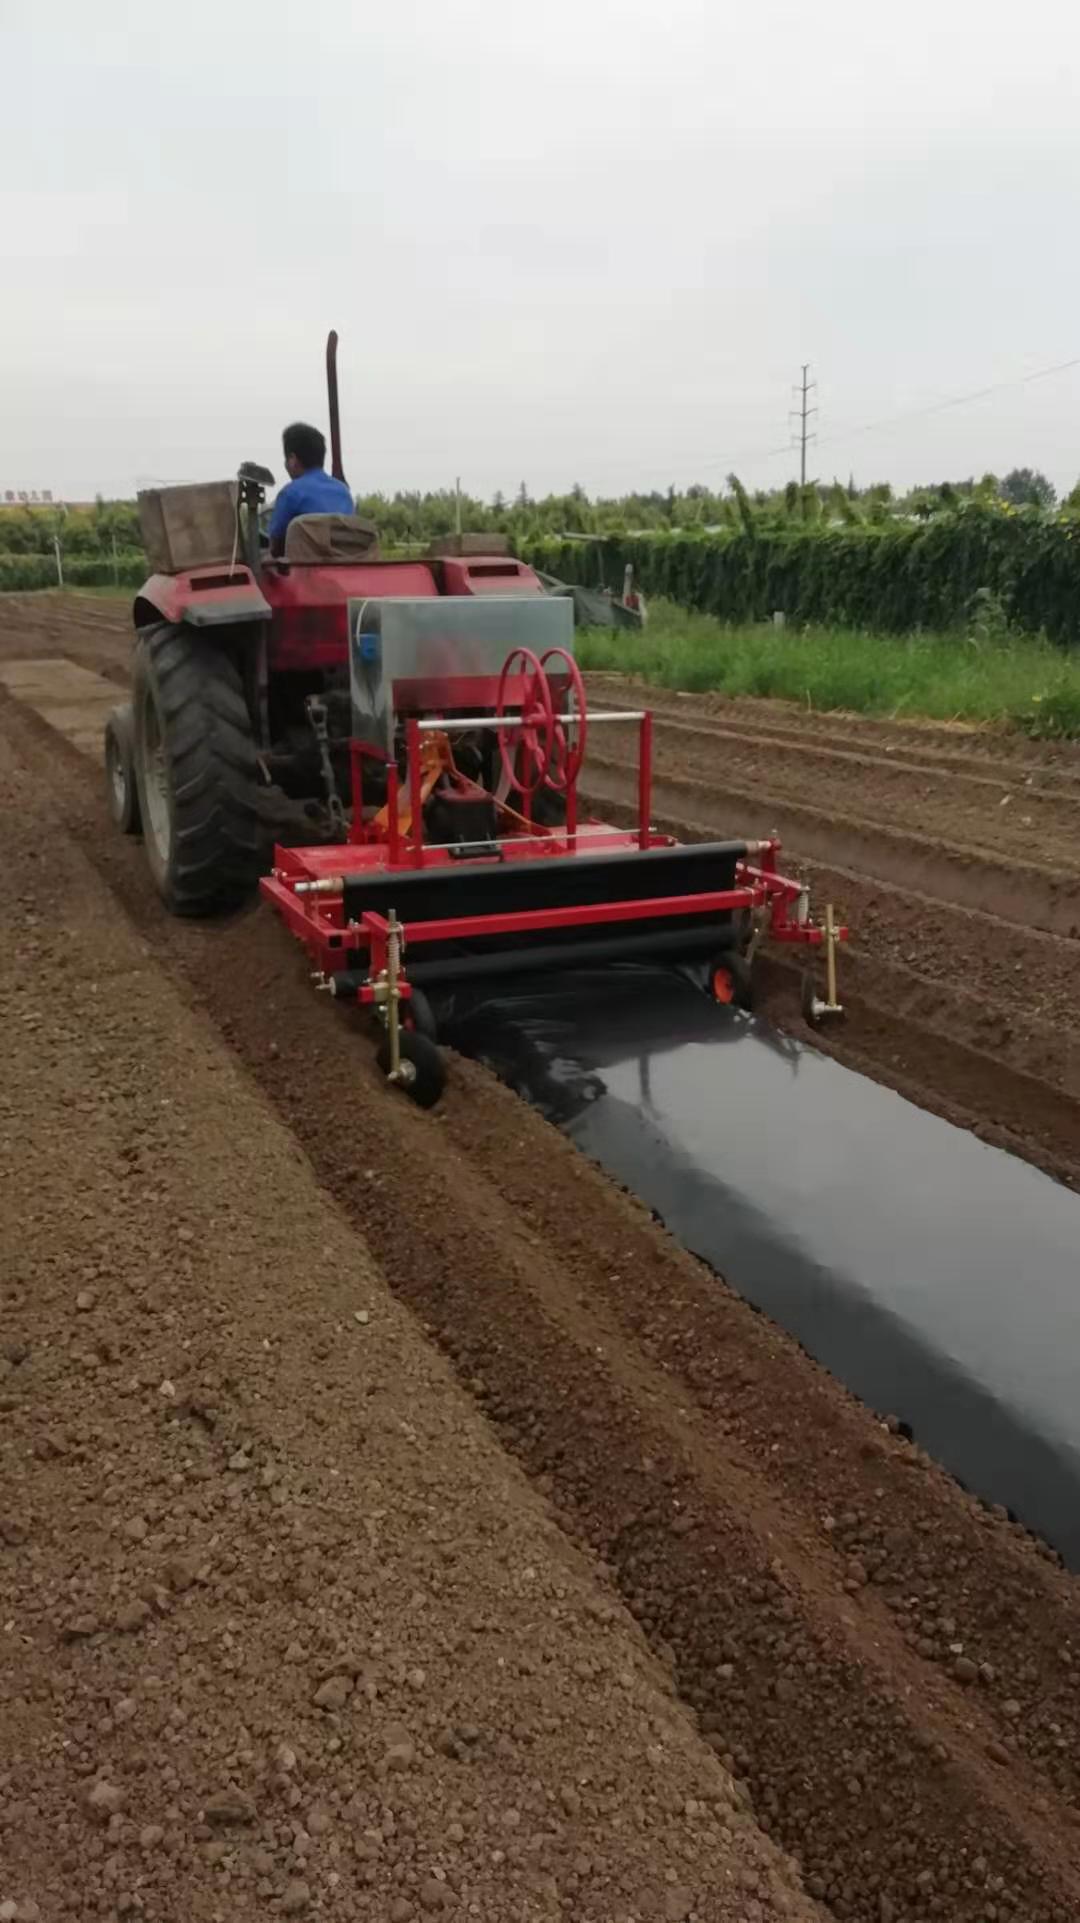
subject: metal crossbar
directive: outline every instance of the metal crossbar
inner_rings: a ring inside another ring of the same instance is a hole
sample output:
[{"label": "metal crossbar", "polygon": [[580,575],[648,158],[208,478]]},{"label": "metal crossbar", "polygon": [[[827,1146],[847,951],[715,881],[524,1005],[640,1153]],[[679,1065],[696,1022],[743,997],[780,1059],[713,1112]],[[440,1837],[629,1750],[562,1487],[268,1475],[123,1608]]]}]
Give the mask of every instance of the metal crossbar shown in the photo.
[{"label": "metal crossbar", "polygon": [[[488,715],[442,719],[420,719],[417,725],[420,731],[444,732],[466,730],[509,728],[519,725],[520,716],[512,715],[498,716]],[[622,721],[640,721],[644,719],[644,711],[624,711],[588,712],[587,721],[590,727],[596,723]],[[554,716],[552,721],[569,725],[579,724],[582,717],[576,712]]]}]

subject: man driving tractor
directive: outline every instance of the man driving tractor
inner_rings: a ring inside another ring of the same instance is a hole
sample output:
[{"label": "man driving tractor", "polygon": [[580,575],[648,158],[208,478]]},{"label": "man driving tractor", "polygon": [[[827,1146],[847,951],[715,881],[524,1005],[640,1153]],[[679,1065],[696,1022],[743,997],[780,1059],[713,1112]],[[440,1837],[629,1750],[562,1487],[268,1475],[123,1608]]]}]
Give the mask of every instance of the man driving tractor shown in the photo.
[{"label": "man driving tractor", "polygon": [[334,514],[355,515],[355,503],[347,483],[325,472],[326,442],[320,430],[309,424],[293,423],[284,430],[282,439],[286,470],[291,478],[275,500],[269,524],[270,550],[277,556],[283,552],[286,532],[291,521],[299,516],[311,514]]}]

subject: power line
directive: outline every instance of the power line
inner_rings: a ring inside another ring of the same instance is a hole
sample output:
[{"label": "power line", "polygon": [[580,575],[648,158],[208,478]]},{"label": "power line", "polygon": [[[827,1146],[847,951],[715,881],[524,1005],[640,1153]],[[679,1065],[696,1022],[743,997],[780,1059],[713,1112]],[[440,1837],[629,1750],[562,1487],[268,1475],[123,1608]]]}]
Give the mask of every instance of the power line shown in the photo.
[{"label": "power line", "polygon": [[[979,400],[1069,371],[1080,366],[1080,355],[1018,376],[1013,376],[979,389],[966,391],[869,421],[848,429],[841,429],[816,437],[819,445],[837,444],[856,437],[911,420],[925,417]],[[789,443],[784,447],[742,453],[728,458],[732,461],[769,460],[791,451]],[[729,464],[723,459],[697,463],[699,467],[716,467]]]},{"label": "power line", "polygon": [[[874,419],[847,429],[841,428],[825,434],[808,433],[807,442],[815,440],[819,446],[841,444],[845,441],[908,421],[933,415],[1067,372],[1080,366],[1080,354],[1023,375],[1012,376],[979,389],[957,393],[938,400]],[[744,463],[760,462],[790,455],[793,443],[790,438],[782,444],[739,450],[722,456],[699,459],[696,455],[664,457],[668,473],[675,466],[692,467],[695,477],[722,468],[730,472]],[[615,466],[620,469],[641,472],[642,462],[639,456],[618,461]],[[643,485],[637,491],[649,493],[661,491]],[[140,477],[139,485],[151,485],[150,477]],[[793,389],[798,397],[802,394],[801,382]],[[807,391],[813,391],[818,383],[811,383]],[[809,370],[808,363],[803,372],[805,377]],[[799,418],[801,409],[792,411]]]},{"label": "power line", "polygon": [[[817,437],[818,445],[832,445],[911,420],[935,414],[1063,373],[1080,366],[1080,355],[1019,376],[1013,376],[979,389],[954,394],[934,402],[920,405],[869,421],[848,429],[841,428]],[[793,442],[789,441],[767,448],[745,449],[719,457],[677,457],[679,465],[693,466],[695,473],[705,473],[720,468],[732,469],[743,463],[769,460],[790,454]],[[674,464],[671,457],[666,457],[668,469]],[[796,394],[801,393],[801,386],[795,389]]]},{"label": "power line", "polygon": [[979,400],[1068,371],[1080,365],[1080,355],[1021,376],[1015,376],[979,389],[953,395],[939,401],[900,411],[895,414],[865,423],[860,426],[822,437],[822,441],[828,443],[845,440],[908,420],[925,417]]}]

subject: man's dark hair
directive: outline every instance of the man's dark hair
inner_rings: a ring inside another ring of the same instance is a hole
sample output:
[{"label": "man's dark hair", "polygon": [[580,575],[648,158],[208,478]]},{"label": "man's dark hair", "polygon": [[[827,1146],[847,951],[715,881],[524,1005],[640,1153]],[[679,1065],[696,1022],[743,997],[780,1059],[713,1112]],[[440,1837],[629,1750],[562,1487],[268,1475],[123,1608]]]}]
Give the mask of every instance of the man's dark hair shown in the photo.
[{"label": "man's dark hair", "polygon": [[299,422],[287,426],[283,433],[283,449],[285,456],[295,456],[305,470],[324,467],[326,453],[326,443],[323,434],[314,426]]}]

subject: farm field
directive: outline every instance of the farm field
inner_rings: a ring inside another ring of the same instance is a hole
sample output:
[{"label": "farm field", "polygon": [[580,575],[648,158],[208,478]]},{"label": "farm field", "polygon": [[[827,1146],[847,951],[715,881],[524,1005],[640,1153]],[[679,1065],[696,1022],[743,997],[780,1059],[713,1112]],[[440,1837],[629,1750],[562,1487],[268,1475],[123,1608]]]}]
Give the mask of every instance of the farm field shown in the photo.
[{"label": "farm field", "polygon": [[[367,1031],[311,991],[302,954],[259,908],[216,925],[170,921],[150,890],[140,848],[109,830],[96,740],[109,689],[125,687],[132,640],[122,602],[13,595],[0,600],[0,798],[5,871],[3,1181],[26,1221],[4,1284],[0,1500],[1,1704],[22,1767],[0,1766],[0,1895],[52,1915],[447,1917],[737,1920],[832,1917],[866,1923],[1068,1923],[1080,1908],[1080,1589],[1026,1532],[972,1500],[888,1420],[863,1408],[479,1065],[454,1057],[445,1101],[427,1116],[382,1088]],[[840,977],[849,1020],[817,1045],[1075,1185],[1080,1184],[1080,754],[1074,746],[656,689],[656,821],[691,836],[780,832],[796,865],[853,926]],[[589,745],[588,787],[605,811],[632,807],[632,778],[612,732]],[[768,957],[765,1012],[802,1034],[795,973]],[[641,705],[641,686],[603,675],[593,685],[604,705]],[[115,1791],[86,1810],[87,1783]]]}]

